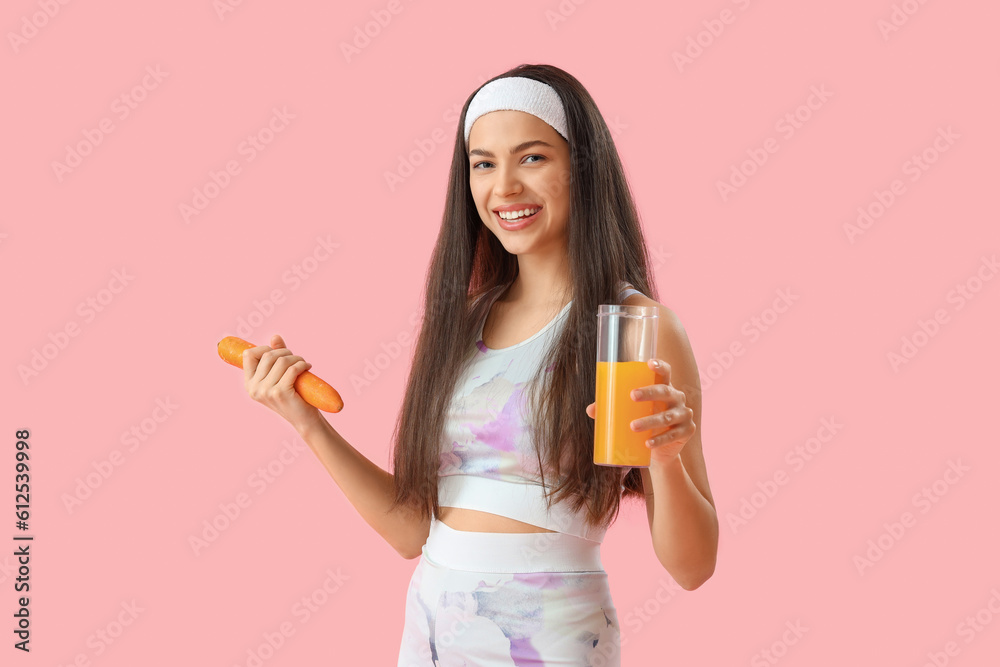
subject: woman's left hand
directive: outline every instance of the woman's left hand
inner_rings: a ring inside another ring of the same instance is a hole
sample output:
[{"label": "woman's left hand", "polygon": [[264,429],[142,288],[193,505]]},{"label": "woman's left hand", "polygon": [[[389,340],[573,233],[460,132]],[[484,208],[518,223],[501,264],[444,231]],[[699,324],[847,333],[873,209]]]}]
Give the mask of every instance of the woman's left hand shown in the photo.
[{"label": "woman's left hand", "polygon": [[670,463],[681,451],[687,442],[694,434],[696,427],[693,420],[694,412],[685,402],[685,394],[670,384],[670,366],[664,360],[654,358],[646,362],[655,372],[660,383],[644,386],[632,391],[633,401],[654,401],[654,412],[649,416],[633,420],[630,426],[633,431],[652,430],[651,444],[647,442],[647,446],[651,448],[651,460],[657,464]]},{"label": "woman's left hand", "polygon": [[[693,421],[694,410],[685,404],[685,394],[670,384],[670,366],[663,360],[654,358],[647,362],[662,382],[633,390],[633,401],[654,401],[654,413],[649,416],[633,420],[633,431],[652,430],[651,443],[647,445],[651,450],[651,463],[658,465],[672,462],[695,432],[696,426]],[[590,403],[586,409],[587,415],[594,419],[596,415],[596,403]]]}]

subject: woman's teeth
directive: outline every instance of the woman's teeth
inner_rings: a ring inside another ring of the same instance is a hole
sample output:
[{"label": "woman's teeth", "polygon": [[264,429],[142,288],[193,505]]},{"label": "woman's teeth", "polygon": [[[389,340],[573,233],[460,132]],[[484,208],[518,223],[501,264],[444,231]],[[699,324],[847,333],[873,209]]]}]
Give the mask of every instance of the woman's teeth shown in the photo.
[{"label": "woman's teeth", "polygon": [[530,216],[538,212],[541,208],[533,208],[529,209],[525,209],[520,211],[504,212],[498,212],[498,216],[506,220],[515,220]]}]

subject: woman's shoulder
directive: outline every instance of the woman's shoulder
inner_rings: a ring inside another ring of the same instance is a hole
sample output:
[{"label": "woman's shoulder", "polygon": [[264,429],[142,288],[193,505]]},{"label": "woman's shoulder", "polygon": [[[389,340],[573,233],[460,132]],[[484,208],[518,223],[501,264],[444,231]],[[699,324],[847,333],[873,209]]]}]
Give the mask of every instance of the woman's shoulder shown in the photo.
[{"label": "woman's shoulder", "polygon": [[623,299],[623,305],[652,306],[660,308],[667,308],[663,305],[642,293],[637,291],[634,291]]},{"label": "woman's shoulder", "polygon": [[639,292],[636,292],[629,295],[622,301],[623,305],[628,305],[654,307],[658,309],[661,329],[665,326],[673,330],[683,329],[679,318],[675,312],[669,307]]}]

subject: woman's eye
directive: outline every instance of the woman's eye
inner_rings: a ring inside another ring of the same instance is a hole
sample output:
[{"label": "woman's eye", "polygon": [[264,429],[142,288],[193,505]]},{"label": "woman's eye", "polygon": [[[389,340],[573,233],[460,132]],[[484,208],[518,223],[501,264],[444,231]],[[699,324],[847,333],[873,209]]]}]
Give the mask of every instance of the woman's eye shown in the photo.
[{"label": "woman's eye", "polygon": [[[481,165],[492,165],[493,163],[486,161],[481,161],[473,165],[472,169],[477,169]],[[539,158],[542,160],[546,159],[545,156],[540,155],[536,154],[525,156],[525,160],[528,160],[530,158]],[[536,162],[530,162],[531,165]]]}]

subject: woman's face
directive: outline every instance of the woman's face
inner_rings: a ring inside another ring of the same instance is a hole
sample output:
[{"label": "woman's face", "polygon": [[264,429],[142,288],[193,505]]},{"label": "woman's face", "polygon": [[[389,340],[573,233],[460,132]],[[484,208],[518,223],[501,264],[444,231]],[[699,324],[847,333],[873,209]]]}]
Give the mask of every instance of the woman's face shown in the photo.
[{"label": "woman's face", "polygon": [[[516,255],[539,253],[563,252],[567,242],[566,230],[569,213],[570,152],[568,142],[547,123],[534,115],[519,111],[503,110],[488,113],[478,118],[471,128],[469,141],[470,189],[481,219],[509,252]],[[541,209],[526,220],[502,220],[496,210]]]}]

